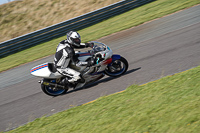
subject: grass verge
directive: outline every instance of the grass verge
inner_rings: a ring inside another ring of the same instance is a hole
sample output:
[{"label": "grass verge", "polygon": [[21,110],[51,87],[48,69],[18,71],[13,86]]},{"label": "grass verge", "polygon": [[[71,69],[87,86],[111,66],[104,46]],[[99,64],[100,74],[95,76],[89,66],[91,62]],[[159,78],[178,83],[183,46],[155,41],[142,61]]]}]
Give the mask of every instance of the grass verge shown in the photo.
[{"label": "grass verge", "polygon": [[[200,1],[198,0],[158,0],[156,1],[151,3],[130,11],[102,22],[87,28],[80,31],[79,31],[82,36],[83,42],[86,42],[91,40],[95,40],[104,36],[135,26],[139,25],[143,23],[172,13],[192,6],[200,3]],[[4,71],[9,69],[34,60],[50,55],[54,54],[57,46],[60,41],[66,38],[65,36],[61,37],[53,40],[36,46],[17,53],[6,57],[1,59],[0,60],[0,72]]]},{"label": "grass verge", "polygon": [[71,132],[75,133],[86,132],[84,133],[93,132],[97,133],[99,132],[108,133],[115,132],[148,133],[198,133],[200,129],[200,66],[190,70],[170,76],[165,77],[156,81],[140,86],[136,85],[131,86],[122,92],[99,98],[92,103],[79,106],[70,109],[53,115],[45,118],[45,116],[16,129],[8,132],[9,133],[31,133],[40,132],[44,133],[48,132]]}]

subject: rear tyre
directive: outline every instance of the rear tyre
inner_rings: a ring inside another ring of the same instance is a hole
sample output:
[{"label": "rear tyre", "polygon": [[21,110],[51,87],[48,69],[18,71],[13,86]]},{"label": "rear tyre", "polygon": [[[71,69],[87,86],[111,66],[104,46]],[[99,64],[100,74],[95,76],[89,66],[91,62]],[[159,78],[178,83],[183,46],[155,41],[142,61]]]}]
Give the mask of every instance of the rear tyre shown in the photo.
[{"label": "rear tyre", "polygon": [[[50,86],[41,84],[41,88],[44,93],[50,96],[56,96],[66,93],[68,90],[69,89],[57,88]],[[48,82],[55,83],[55,80],[47,79],[43,79],[44,83],[45,81]]]},{"label": "rear tyre", "polygon": [[107,67],[105,70],[105,72],[108,76],[117,77],[122,75],[127,71],[128,67],[128,63],[126,59],[122,57],[120,59],[116,60],[113,62],[108,66]]}]

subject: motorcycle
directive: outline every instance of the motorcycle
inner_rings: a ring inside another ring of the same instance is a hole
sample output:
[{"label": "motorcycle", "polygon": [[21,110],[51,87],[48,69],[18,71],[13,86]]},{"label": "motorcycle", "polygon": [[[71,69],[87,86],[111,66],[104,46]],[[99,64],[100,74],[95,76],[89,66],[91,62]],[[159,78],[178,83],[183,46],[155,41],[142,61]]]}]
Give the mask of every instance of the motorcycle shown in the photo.
[{"label": "motorcycle", "polygon": [[[83,78],[85,79],[85,83],[73,83],[76,84],[74,89],[78,89],[98,80],[102,78],[106,75],[114,77],[117,77],[122,75],[126,72],[128,68],[128,64],[127,60],[123,57],[119,55],[113,54],[112,50],[106,45],[103,43],[98,42],[94,41],[90,41],[95,44],[94,45],[92,49],[85,52],[76,51],[75,53],[79,60],[82,61],[86,61],[90,58],[94,58],[95,62],[95,65],[89,67],[87,66],[76,66],[75,64],[71,63],[70,62],[69,67],[81,73]],[[45,63],[38,66],[32,68],[30,72],[32,75],[43,78],[42,80],[38,81],[41,85],[41,88],[44,93],[51,96],[57,96],[65,93],[69,90],[70,86],[71,85],[67,85],[63,86],[63,85],[59,83],[66,77],[59,73],[56,69],[53,63]],[[72,77],[68,77],[69,79]]]}]

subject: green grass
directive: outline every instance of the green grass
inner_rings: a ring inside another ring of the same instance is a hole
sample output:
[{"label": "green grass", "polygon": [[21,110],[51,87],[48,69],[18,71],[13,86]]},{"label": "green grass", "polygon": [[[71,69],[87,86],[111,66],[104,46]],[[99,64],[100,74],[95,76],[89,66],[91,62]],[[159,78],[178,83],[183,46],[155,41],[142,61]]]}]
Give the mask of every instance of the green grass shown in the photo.
[{"label": "green grass", "polygon": [[153,82],[141,86],[133,85],[122,92],[98,98],[96,101],[84,105],[78,106],[62,112],[52,115],[53,116],[39,118],[33,121],[8,133],[33,133],[37,132],[48,133],[55,133],[59,132],[62,133],[66,132],[73,133],[110,133],[149,133],[198,133],[200,129],[200,66],[172,76],[168,76]]},{"label": "green grass", "polygon": [[[79,31],[82,37],[83,42],[92,41],[90,40],[95,40],[104,36],[132,27],[139,25],[143,23],[172,13],[192,6],[200,3],[200,1],[198,0],[158,0],[156,1],[151,3],[130,11],[102,22],[87,28],[80,31]],[[61,37],[53,40],[36,46],[20,52],[1,59],[0,60],[0,72],[20,65],[46,56],[53,55],[57,46],[60,41],[66,38],[65,36]]]}]

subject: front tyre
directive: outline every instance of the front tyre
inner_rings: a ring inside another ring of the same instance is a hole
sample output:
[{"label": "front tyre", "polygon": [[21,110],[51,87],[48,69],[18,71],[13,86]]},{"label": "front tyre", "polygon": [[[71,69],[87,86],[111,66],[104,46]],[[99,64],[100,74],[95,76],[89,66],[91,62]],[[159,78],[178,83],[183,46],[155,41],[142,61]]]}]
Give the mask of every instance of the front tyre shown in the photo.
[{"label": "front tyre", "polygon": [[109,64],[105,70],[105,72],[108,76],[117,77],[122,75],[127,71],[128,67],[128,63],[126,59],[122,57],[119,59],[114,61],[110,64]]},{"label": "front tyre", "polygon": [[[56,88],[52,86],[41,84],[41,88],[44,93],[50,96],[57,96],[63,94],[67,92],[67,89],[57,88]],[[56,80],[44,79],[43,78],[44,83],[45,81],[48,82],[54,83],[55,81]]]}]

